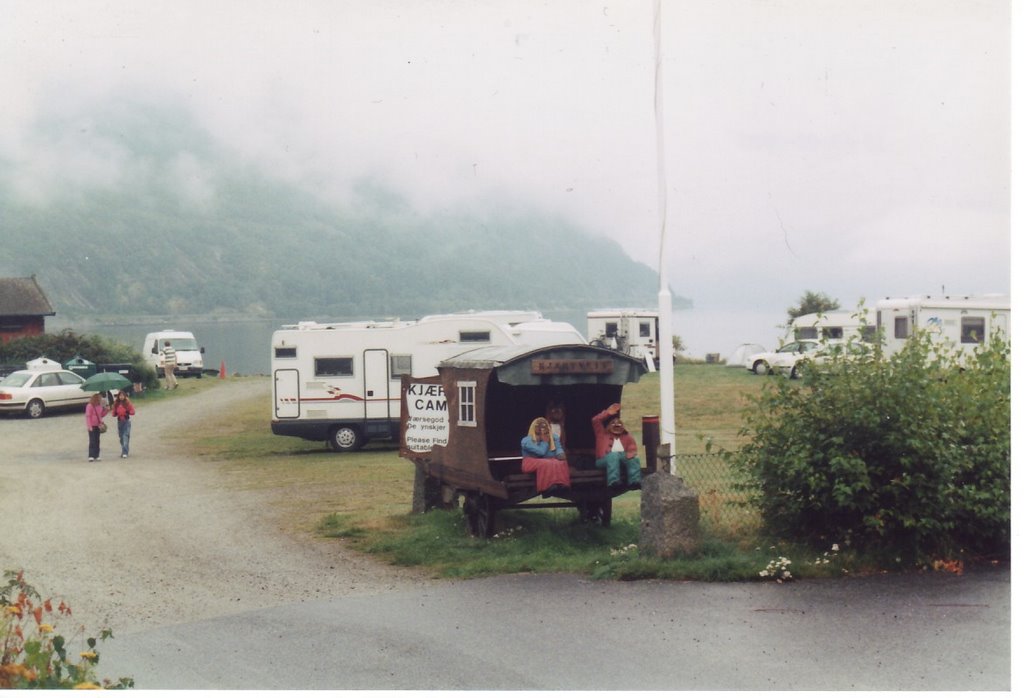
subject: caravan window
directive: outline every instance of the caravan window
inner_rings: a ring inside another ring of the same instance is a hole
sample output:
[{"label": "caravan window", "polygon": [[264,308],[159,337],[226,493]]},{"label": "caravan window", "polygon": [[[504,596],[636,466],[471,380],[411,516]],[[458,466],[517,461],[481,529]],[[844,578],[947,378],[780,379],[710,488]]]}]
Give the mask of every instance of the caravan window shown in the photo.
[{"label": "caravan window", "polygon": [[651,337],[651,327],[649,322],[641,322],[639,325],[639,336],[644,338]]},{"label": "caravan window", "polygon": [[329,358],[314,358],[314,374],[317,376],[353,376],[353,359],[350,357],[331,357]]},{"label": "caravan window", "polygon": [[469,342],[486,343],[490,342],[490,331],[460,331],[459,336],[459,341],[465,343]]},{"label": "caravan window", "polygon": [[457,384],[459,399],[457,424],[460,426],[468,426],[473,427],[477,426],[475,413],[476,401],[476,383],[468,381],[459,381]]},{"label": "caravan window", "polygon": [[798,327],[795,334],[795,339],[800,340],[817,339],[817,329],[814,327]]},{"label": "caravan window", "polygon": [[605,325],[605,331],[604,333],[606,337],[613,337],[617,336],[618,332],[618,323],[614,322],[607,322]]},{"label": "caravan window", "polygon": [[898,316],[894,318],[894,339],[907,339],[909,336],[909,318],[905,316]]},{"label": "caravan window", "polygon": [[984,343],[985,337],[985,323],[983,317],[965,317],[961,317],[961,343],[966,344],[977,344]]},{"label": "caravan window", "polygon": [[840,340],[843,338],[844,332],[842,327],[836,327],[822,327],[821,330],[822,339],[825,340],[831,339],[832,340]]},{"label": "caravan window", "polygon": [[412,355],[391,355],[391,378],[399,378],[403,375],[412,375]]},{"label": "caravan window", "polygon": [[275,347],[275,358],[281,359],[284,358],[297,358],[297,351],[295,347]]}]

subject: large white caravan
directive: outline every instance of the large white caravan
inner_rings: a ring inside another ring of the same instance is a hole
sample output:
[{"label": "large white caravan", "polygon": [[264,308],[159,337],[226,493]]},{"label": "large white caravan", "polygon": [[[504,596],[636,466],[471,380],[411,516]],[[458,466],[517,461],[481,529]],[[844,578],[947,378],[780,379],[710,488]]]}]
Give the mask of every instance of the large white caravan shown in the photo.
[{"label": "large white caravan", "polygon": [[645,361],[648,371],[656,371],[659,355],[659,339],[658,310],[629,309],[620,308],[589,311],[587,315],[587,339],[593,345],[613,349]]},{"label": "large white caravan", "polygon": [[978,296],[949,296],[937,297],[925,296],[882,299],[876,305],[877,328],[882,335],[883,354],[888,357],[902,349],[914,331],[928,332],[938,341],[955,350],[973,351],[983,344],[997,331],[1001,331],[1008,341],[1010,330],[1010,298],[1006,295],[982,295]]},{"label": "large white caravan", "polygon": [[327,442],[336,451],[358,450],[367,440],[397,440],[401,413],[401,376],[419,378],[437,375],[440,361],[484,345],[544,346],[586,343],[581,334],[570,323],[551,321],[532,311],[497,311],[430,315],[415,321],[388,320],[333,323],[302,322],[280,328],[272,334],[271,370],[273,379],[273,410],[271,427],[274,434]]},{"label": "large white caravan", "polygon": [[876,330],[874,309],[866,308],[862,310],[835,310],[824,313],[811,313],[794,318],[791,325],[794,340],[804,340],[835,341],[853,339],[857,341],[870,342],[874,340]]}]

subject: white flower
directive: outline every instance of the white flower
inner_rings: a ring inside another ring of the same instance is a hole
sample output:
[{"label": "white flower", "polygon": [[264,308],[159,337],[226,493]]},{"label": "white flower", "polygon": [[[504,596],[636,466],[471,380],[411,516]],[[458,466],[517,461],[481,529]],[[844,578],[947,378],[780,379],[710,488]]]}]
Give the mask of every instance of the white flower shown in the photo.
[{"label": "white flower", "polygon": [[838,543],[834,543],[832,546],[832,551],[835,552],[839,551],[839,547]]}]

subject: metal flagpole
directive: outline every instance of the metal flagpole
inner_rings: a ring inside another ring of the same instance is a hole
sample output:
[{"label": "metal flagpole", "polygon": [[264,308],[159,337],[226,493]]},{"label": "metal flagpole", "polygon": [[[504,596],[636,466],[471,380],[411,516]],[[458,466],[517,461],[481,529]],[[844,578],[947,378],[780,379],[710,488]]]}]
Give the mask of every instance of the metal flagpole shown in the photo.
[{"label": "metal flagpole", "polygon": [[664,151],[662,100],[661,1],[654,0],[655,84],[655,115],[657,150],[657,165],[660,232],[659,348],[660,408],[661,443],[669,445],[670,473],[676,474],[675,451],[676,432],[674,386],[674,353],[672,327],[672,297],[668,285],[666,243],[666,216],[667,198]]}]

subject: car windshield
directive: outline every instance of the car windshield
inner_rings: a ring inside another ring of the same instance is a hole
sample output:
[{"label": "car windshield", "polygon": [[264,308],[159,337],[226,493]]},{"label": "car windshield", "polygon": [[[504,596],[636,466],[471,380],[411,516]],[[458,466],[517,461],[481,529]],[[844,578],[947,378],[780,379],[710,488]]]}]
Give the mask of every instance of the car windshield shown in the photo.
[{"label": "car windshield", "polygon": [[15,372],[0,381],[0,386],[7,387],[22,387],[32,378],[33,374],[28,372]]},{"label": "car windshield", "polygon": [[169,340],[175,351],[198,351],[198,346],[197,342],[194,338],[188,337],[190,338],[172,338]]}]

